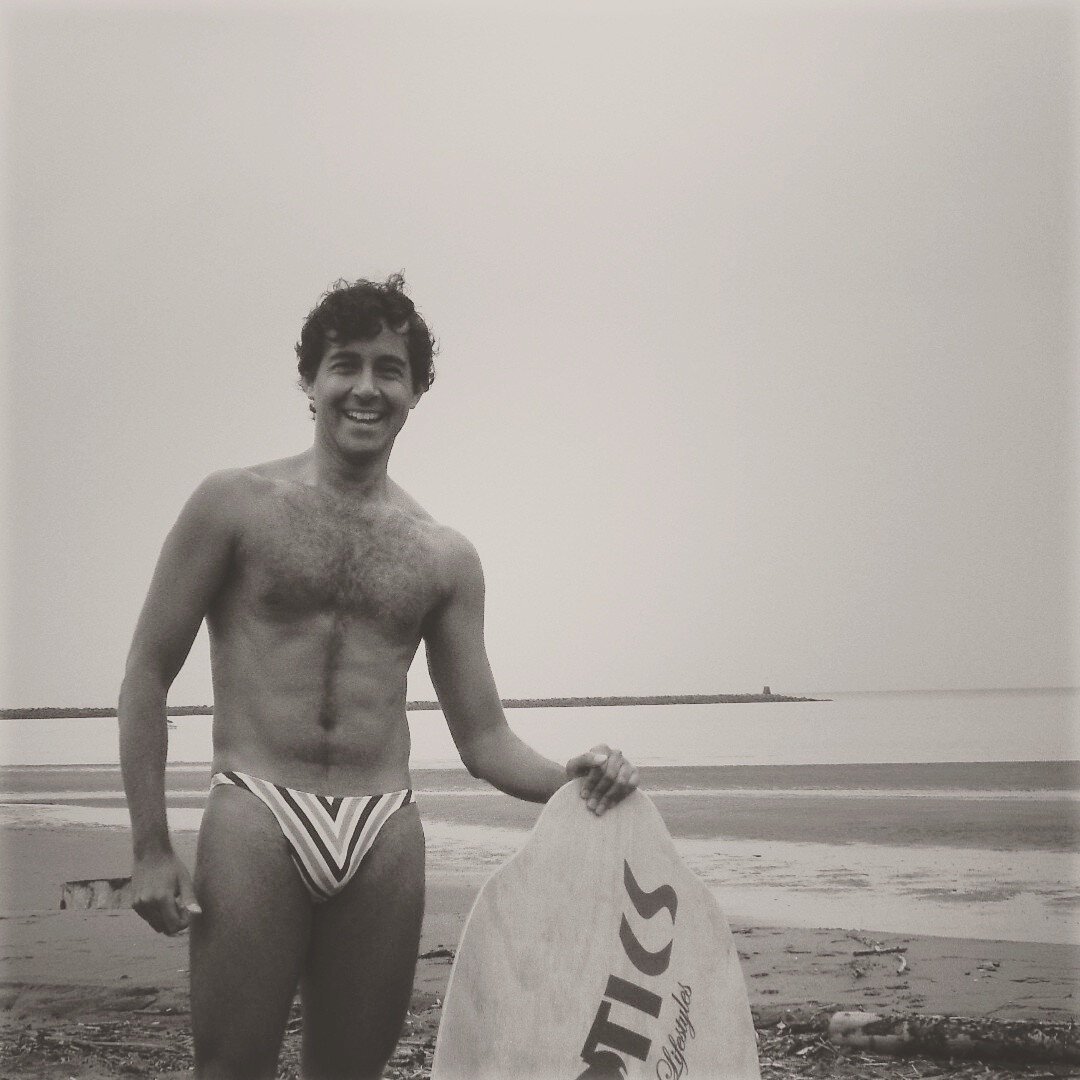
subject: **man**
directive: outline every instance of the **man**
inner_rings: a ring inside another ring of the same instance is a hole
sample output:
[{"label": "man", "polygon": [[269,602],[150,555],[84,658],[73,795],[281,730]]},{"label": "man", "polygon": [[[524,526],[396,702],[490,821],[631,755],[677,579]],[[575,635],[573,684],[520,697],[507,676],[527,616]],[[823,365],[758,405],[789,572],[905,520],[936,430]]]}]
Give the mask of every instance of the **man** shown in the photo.
[{"label": "man", "polygon": [[[307,1077],[378,1077],[396,1043],[410,999],[423,910],[424,839],[409,775],[409,734],[405,710],[407,670],[422,639],[437,695],[463,762],[472,774],[523,800],[546,801],[568,778],[581,776],[588,808],[600,814],[635,788],[638,774],[619,752],[600,746],[560,767],[519,741],[505,721],[483,641],[484,586],[480,562],[468,540],[432,520],[386,473],[396,436],[432,381],[433,339],[396,276],[383,283],[338,283],[308,316],[298,347],[300,381],[315,417],[314,446],[295,457],[211,475],[191,496],[165,543],[134,635],[120,697],[121,761],[133,828],[135,909],[159,933],[191,932],[191,1004],[198,1077],[272,1077],[296,987],[304,998],[303,1063]],[[166,695],[204,618],[209,626],[214,697],[212,785],[200,833],[194,881],[172,851],[165,815]]]}]

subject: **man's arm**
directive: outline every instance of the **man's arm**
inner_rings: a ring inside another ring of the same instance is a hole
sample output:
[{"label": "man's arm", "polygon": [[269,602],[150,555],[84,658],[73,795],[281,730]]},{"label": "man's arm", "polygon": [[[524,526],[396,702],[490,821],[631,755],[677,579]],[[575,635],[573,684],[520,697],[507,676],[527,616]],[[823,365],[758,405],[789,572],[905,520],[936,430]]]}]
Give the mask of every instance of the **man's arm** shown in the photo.
[{"label": "man's arm", "polygon": [[173,934],[185,928],[198,909],[187,871],[173,853],[166,820],[164,782],[167,747],[167,691],[185,661],[203,619],[224,578],[232,550],[233,529],[231,520],[236,498],[234,474],[215,474],[204,481],[189,499],[164,544],[133,637],[119,699],[120,762],[132,825],[134,908],[158,931]]},{"label": "man's arm", "polygon": [[474,548],[460,537],[454,540],[449,594],[427,621],[424,636],[432,681],[462,761],[472,775],[486,780],[508,794],[531,801],[546,802],[570,777],[587,776],[582,792],[591,810],[600,813],[624,797],[637,786],[638,773],[621,754],[603,745],[570,760],[564,768],[539,754],[516,736],[507,724],[484,645],[484,584],[482,568]]}]

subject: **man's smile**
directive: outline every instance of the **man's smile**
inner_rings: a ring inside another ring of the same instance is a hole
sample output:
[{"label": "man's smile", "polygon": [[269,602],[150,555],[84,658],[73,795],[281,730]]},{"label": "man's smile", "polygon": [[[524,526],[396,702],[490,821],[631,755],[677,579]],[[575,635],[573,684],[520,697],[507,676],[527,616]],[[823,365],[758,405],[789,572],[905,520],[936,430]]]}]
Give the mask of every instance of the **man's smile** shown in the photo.
[{"label": "man's smile", "polygon": [[354,422],[366,424],[371,424],[376,423],[382,419],[383,413],[378,410],[365,409],[361,410],[346,410],[344,415]]}]

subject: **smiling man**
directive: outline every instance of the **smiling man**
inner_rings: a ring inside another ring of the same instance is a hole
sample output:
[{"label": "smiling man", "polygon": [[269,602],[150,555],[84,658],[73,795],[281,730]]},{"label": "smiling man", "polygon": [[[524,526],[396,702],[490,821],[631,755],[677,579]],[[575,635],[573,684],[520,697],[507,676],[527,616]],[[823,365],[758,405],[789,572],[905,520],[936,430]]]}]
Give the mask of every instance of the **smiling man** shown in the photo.
[{"label": "smiling man", "polygon": [[[378,1077],[396,1044],[410,999],[423,909],[424,839],[409,772],[409,731],[405,712],[407,671],[422,640],[439,700],[463,762],[472,774],[523,800],[545,801],[570,777],[581,776],[588,807],[600,815],[636,787],[637,773],[618,751],[598,746],[560,766],[531,750],[508,728],[488,662],[483,636],[484,586],[479,558],[467,539],[436,522],[386,474],[395,439],[433,380],[433,339],[396,276],[384,283],[340,281],[309,314],[298,345],[300,381],[315,417],[314,445],[298,456],[212,475],[193,494],[166,540],[135,632],[119,700],[121,759],[133,830],[135,910],[156,930],[170,935],[191,928],[191,1001],[197,1077],[273,1077],[290,1006],[298,986],[303,1000],[303,1060],[306,1077]],[[214,695],[212,776],[193,880],[172,850],[165,814],[166,695],[204,618],[209,627]]]}]

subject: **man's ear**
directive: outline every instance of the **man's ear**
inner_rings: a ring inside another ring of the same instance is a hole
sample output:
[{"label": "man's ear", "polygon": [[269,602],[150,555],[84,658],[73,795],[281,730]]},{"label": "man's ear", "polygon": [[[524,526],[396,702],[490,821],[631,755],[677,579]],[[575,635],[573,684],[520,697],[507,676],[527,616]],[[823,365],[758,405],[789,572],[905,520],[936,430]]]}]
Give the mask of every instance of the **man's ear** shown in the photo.
[{"label": "man's ear", "polygon": [[412,401],[410,405],[410,409],[414,409],[426,392],[427,388],[414,389],[413,394]]}]

